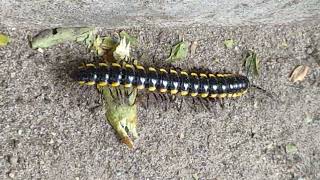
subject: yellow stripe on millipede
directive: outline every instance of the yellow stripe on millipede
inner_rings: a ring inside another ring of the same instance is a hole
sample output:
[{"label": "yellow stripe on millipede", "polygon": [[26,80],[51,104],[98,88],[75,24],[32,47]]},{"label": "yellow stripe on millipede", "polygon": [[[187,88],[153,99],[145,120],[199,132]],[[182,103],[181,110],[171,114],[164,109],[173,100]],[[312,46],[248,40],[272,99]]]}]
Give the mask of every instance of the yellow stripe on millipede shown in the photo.
[{"label": "yellow stripe on millipede", "polygon": [[210,94],[210,98],[217,98],[218,96],[218,94]]},{"label": "yellow stripe on millipede", "polygon": [[149,87],[148,90],[152,92],[156,90],[156,87]]},{"label": "yellow stripe on millipede", "polygon": [[204,93],[200,94],[202,98],[204,98],[208,97],[209,93]]},{"label": "yellow stripe on millipede", "polygon": [[181,73],[179,74],[184,75],[188,76],[188,73],[184,71],[179,72]]},{"label": "yellow stripe on millipede", "polygon": [[144,67],[139,65],[137,65],[136,68],[142,70],[144,70]]},{"label": "yellow stripe on millipede", "polygon": [[163,93],[167,92],[167,89],[166,88],[162,88],[161,87],[160,92]]},{"label": "yellow stripe on millipede", "polygon": [[160,68],[159,71],[162,72],[166,73],[168,72],[164,69]]},{"label": "yellow stripe on millipede", "polygon": [[195,73],[191,73],[191,76],[194,76],[196,77],[199,76]]},{"label": "yellow stripe on millipede", "polygon": [[95,82],[94,81],[90,81],[85,84],[90,86],[95,84]]},{"label": "yellow stripe on millipede", "polygon": [[185,96],[188,95],[189,92],[187,91],[181,91],[181,96]]},{"label": "yellow stripe on millipede", "polygon": [[218,95],[220,97],[218,98],[223,98],[227,97],[227,94],[226,93],[223,93]]},{"label": "yellow stripe on millipede", "polygon": [[194,97],[198,95],[199,94],[194,92],[190,94],[192,95],[190,96]]},{"label": "yellow stripe on millipede", "polygon": [[156,72],[156,69],[152,67],[149,67],[149,71],[153,71]]},{"label": "yellow stripe on millipede", "polygon": [[202,73],[200,73],[200,77],[208,78],[207,77],[207,75]]},{"label": "yellow stripe on millipede", "polygon": [[100,82],[99,81],[98,86],[101,86],[102,87],[107,85],[107,82]]},{"label": "yellow stripe on millipede", "polygon": [[117,63],[112,63],[112,66],[117,67],[121,67],[121,65]]},{"label": "yellow stripe on millipede", "polygon": [[105,63],[99,63],[98,65],[102,67],[107,67],[109,66]]},{"label": "yellow stripe on millipede", "polygon": [[124,67],[129,68],[133,69],[133,66],[129,64],[124,65],[126,66]]},{"label": "yellow stripe on millipede", "polygon": [[132,84],[130,83],[123,85],[127,88],[133,87],[132,86]]},{"label": "yellow stripe on millipede", "polygon": [[173,95],[178,93],[178,90],[174,89],[169,92]]},{"label": "yellow stripe on millipede", "polygon": [[139,90],[141,90],[145,88],[145,86],[143,85],[138,85],[137,88]]},{"label": "yellow stripe on millipede", "polygon": [[170,73],[177,74],[177,71],[176,71],[172,69],[170,69]]},{"label": "yellow stripe on millipede", "polygon": [[95,65],[93,64],[86,64],[87,67],[95,67]]},{"label": "yellow stripe on millipede", "polygon": [[120,85],[120,83],[118,82],[115,82],[111,83],[112,88],[113,87],[116,87]]}]

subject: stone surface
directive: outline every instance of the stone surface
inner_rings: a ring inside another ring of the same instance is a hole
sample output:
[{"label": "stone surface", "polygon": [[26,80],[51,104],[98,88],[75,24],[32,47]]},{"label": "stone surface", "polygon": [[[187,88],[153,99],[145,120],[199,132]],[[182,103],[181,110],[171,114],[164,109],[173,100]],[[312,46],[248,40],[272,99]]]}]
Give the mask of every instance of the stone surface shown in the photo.
[{"label": "stone surface", "polygon": [[174,27],[172,26],[194,25],[237,26],[263,24],[275,24],[303,22],[320,20],[320,4],[319,0],[229,0],[199,0],[193,1],[159,0],[155,1],[145,0],[108,0],[104,1],[94,0],[83,0],[79,1],[71,0],[38,0],[23,1],[19,0],[2,0],[0,7],[0,23],[5,25],[14,27],[21,26],[47,27],[66,26],[98,26],[110,28],[140,26],[148,25],[161,27],[165,26]]}]

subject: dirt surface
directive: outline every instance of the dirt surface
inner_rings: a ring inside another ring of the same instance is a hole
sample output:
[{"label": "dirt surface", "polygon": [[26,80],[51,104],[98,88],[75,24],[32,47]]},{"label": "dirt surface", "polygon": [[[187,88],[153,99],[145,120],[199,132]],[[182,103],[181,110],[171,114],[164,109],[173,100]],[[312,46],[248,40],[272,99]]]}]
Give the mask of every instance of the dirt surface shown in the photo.
[{"label": "dirt surface", "polygon": [[42,27],[42,28],[62,26],[100,26],[109,28],[138,27],[152,26],[163,27],[168,27],[187,26],[200,24],[205,25],[237,26],[241,25],[272,24],[294,23],[301,22],[319,22],[320,18],[320,6],[318,0],[227,0],[218,0],[214,1],[206,0],[194,0],[190,1],[174,0],[160,0],[156,1],[144,0],[106,0],[102,1],[94,0],[54,0],[31,0],[27,1],[15,0],[2,0],[0,8],[0,23],[13,27]]},{"label": "dirt surface", "polygon": [[[9,29],[2,27],[0,31],[9,34],[11,38],[11,44],[0,49],[0,178],[11,179],[168,179],[320,179],[320,69],[318,64],[320,47],[320,26],[313,24],[300,24],[293,26],[275,26],[221,27],[191,27],[176,29],[143,28],[127,30],[139,38],[139,47],[136,51],[142,64],[161,66],[169,53],[170,48],[182,36],[187,42],[198,41],[198,47],[195,54],[186,60],[173,64],[180,68],[204,67],[216,71],[225,70],[242,73],[242,54],[249,49],[254,49],[261,60],[261,75],[251,82],[272,93],[275,98],[270,98],[265,93],[252,89],[248,94],[236,101],[226,101],[224,110],[218,105],[214,105],[215,112],[195,112],[184,106],[180,112],[174,109],[165,111],[161,108],[150,107],[146,110],[139,108],[139,139],[135,141],[135,148],[131,150],[121,144],[110,125],[105,122],[103,109],[100,105],[98,94],[92,89],[80,89],[68,76],[69,71],[83,61],[92,61],[93,57],[82,45],[67,43],[39,52],[29,48],[26,36],[35,34],[40,31],[36,29]],[[294,68],[301,64],[308,65],[311,69],[304,81],[294,84],[287,79]],[[236,46],[229,49],[225,48],[223,43],[224,39],[234,39]]]}]

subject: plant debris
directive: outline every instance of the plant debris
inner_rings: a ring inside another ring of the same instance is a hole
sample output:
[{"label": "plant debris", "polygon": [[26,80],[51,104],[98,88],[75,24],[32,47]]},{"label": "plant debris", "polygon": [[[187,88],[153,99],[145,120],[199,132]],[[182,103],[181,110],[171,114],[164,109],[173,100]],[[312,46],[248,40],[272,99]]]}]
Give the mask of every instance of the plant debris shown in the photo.
[{"label": "plant debris", "polygon": [[259,58],[258,60],[257,55],[254,51],[250,50],[248,51],[247,51],[245,55],[244,62],[245,69],[247,74],[253,74],[255,76],[259,76],[260,69]]},{"label": "plant debris", "polygon": [[285,48],[283,49],[288,48],[288,44],[286,39],[283,39],[282,44],[281,42],[280,47]]},{"label": "plant debris", "polygon": [[[126,144],[129,148],[133,148],[134,145],[132,140],[129,135],[131,134],[135,139],[138,138],[137,128],[137,108],[136,103],[137,93],[137,89],[126,89],[122,85],[118,88],[113,88],[105,87],[100,89],[101,92],[104,98],[105,117],[110,124],[115,130],[120,139],[121,139],[122,143]],[[113,38],[109,37],[102,37],[102,42],[101,47],[111,52],[113,56],[103,56],[108,58],[104,61],[111,62],[115,62],[119,63],[122,61],[125,63],[130,57],[130,41],[127,44],[126,37],[120,40],[120,43],[117,43]],[[106,50],[105,53],[109,53]],[[126,93],[129,96],[125,96]]]},{"label": "plant debris", "polygon": [[188,46],[187,46],[186,42],[182,41],[181,42],[172,47],[170,56],[168,57],[170,58],[166,59],[172,62],[175,62],[179,60],[181,60],[187,57],[188,50]]},{"label": "plant debris", "polygon": [[[84,43],[89,50],[99,56],[103,56],[104,61],[111,63],[112,62],[126,62],[130,57],[130,44],[136,40],[123,31],[122,34],[123,38],[118,38],[122,40],[107,36],[100,37],[102,36],[97,35],[95,28],[56,28],[52,29],[48,29],[41,32],[30,40],[31,48],[36,49],[46,48],[69,41]],[[115,130],[122,142],[126,144],[129,148],[133,148],[133,142],[129,135],[133,135],[133,138],[138,138],[136,127],[137,125],[137,108],[136,103],[137,89],[131,89],[130,93],[125,96],[118,95],[120,94],[124,95],[127,90],[122,86],[115,88],[110,88],[107,86],[101,87],[97,86],[104,99],[105,118]]]},{"label": "plant debris", "polygon": [[233,47],[235,43],[233,39],[226,39],[228,40],[224,40],[224,46],[228,49],[232,48]]},{"label": "plant debris", "polygon": [[105,115],[107,120],[115,130],[118,135],[123,143],[127,145],[129,148],[133,148],[133,142],[128,134],[132,134],[133,138],[138,138],[137,129],[136,131],[137,121],[137,107],[135,103],[136,98],[137,94],[137,89],[131,89],[132,93],[130,93],[129,97],[120,97],[116,95],[118,93],[115,91],[122,91],[123,94],[125,90],[124,87],[120,87],[118,90],[114,88],[110,89],[107,87],[102,89],[101,89],[104,99]]},{"label": "plant debris", "polygon": [[60,28],[48,29],[41,32],[31,39],[30,42],[31,48],[35,49],[40,48],[46,48],[62,43],[69,41],[73,41],[78,42],[85,43],[88,47],[89,48],[93,45],[95,38],[96,31],[95,28],[85,27],[76,27],[72,28]]},{"label": "plant debris", "polygon": [[190,53],[192,57],[195,53],[196,51],[196,49],[198,45],[197,41],[193,41],[191,44],[190,49]]},{"label": "plant debris", "polygon": [[310,68],[308,66],[300,65],[296,67],[291,74],[289,80],[295,83],[295,82],[302,81],[303,81],[307,74]]},{"label": "plant debris", "polygon": [[296,153],[297,152],[297,148],[295,144],[291,143],[290,143],[285,146],[286,152],[286,153],[293,154],[291,153]]},{"label": "plant debris", "polygon": [[135,37],[131,36],[126,32],[125,31],[121,31],[119,34],[122,40],[123,39],[125,38],[126,39],[126,43],[130,43],[132,46],[136,46],[138,43],[137,39]]},{"label": "plant debris", "polygon": [[126,59],[130,57],[130,42],[127,43],[125,36],[122,40],[121,38],[120,44],[118,45],[113,53],[114,58],[118,61],[120,61]]},{"label": "plant debris", "polygon": [[11,41],[10,40],[9,36],[4,34],[0,33],[0,47],[5,47],[3,46],[9,45],[7,44]]}]

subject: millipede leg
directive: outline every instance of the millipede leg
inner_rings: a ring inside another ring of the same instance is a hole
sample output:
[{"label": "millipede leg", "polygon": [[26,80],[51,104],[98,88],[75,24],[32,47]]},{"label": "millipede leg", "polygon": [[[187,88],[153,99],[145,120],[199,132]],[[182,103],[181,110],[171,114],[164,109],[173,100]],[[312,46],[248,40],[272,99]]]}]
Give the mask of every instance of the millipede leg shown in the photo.
[{"label": "millipede leg", "polygon": [[116,92],[116,96],[118,100],[119,98],[119,93],[118,88],[114,88]]},{"label": "millipede leg", "polygon": [[114,100],[115,98],[115,97],[111,88],[108,88],[111,96]]},{"label": "millipede leg", "polygon": [[203,98],[202,101],[203,99],[203,103],[206,109],[210,112],[211,112],[211,108],[210,101],[209,102],[208,98]]},{"label": "millipede leg", "polygon": [[148,93],[147,95],[146,108],[147,110],[149,107],[149,99],[150,97]]},{"label": "millipede leg", "polygon": [[225,107],[225,106],[224,102],[222,98],[219,98],[218,101],[221,108],[224,109]]},{"label": "millipede leg", "polygon": [[168,100],[165,94],[160,94],[160,96],[162,100],[164,103],[164,107],[165,109],[163,110],[167,111],[168,109],[168,101],[166,100]]},{"label": "millipede leg", "polygon": [[[154,93],[152,93],[156,101],[158,101],[158,98],[156,94]],[[158,108],[158,103],[156,103],[156,108]]]},{"label": "millipede leg", "polygon": [[169,97],[169,101],[172,102],[174,102],[176,100],[177,96],[173,95],[170,95]]}]

